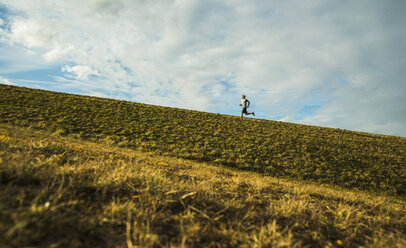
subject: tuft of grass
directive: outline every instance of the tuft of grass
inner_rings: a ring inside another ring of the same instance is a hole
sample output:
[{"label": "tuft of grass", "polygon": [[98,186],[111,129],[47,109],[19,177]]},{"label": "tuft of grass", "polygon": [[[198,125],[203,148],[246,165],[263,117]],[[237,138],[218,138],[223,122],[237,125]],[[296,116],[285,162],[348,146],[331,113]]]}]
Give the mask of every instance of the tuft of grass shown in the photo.
[{"label": "tuft of grass", "polygon": [[205,163],[165,157],[144,153],[104,142],[91,142],[69,137],[63,137],[47,132],[1,124],[0,129],[0,175],[0,247],[252,247],[406,247],[406,205],[404,199],[390,196],[379,196],[369,193],[266,176],[256,173],[238,171]]}]

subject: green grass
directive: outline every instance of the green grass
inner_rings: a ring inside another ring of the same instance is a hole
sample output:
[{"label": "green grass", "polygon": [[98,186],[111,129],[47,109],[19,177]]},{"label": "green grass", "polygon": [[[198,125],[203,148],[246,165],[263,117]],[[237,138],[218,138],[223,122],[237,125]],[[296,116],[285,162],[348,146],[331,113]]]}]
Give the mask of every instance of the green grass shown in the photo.
[{"label": "green grass", "polygon": [[0,123],[6,123],[10,125],[27,126],[64,135],[74,135],[79,138],[90,140],[103,140],[140,151],[154,152],[154,154],[181,158],[258,172],[267,175],[316,182],[395,196],[406,196],[406,138],[371,134],[335,129],[255,119],[245,119],[241,120],[237,117],[149,105],[115,100],[58,93],[10,86],[0,85]]},{"label": "green grass", "polygon": [[380,196],[366,192],[266,176],[260,173],[245,172],[208,163],[160,156],[153,152],[147,153],[119,146],[110,140],[88,141],[75,137],[77,135],[64,136],[46,131],[0,123],[0,247],[392,247],[406,247],[406,202],[402,197]]}]

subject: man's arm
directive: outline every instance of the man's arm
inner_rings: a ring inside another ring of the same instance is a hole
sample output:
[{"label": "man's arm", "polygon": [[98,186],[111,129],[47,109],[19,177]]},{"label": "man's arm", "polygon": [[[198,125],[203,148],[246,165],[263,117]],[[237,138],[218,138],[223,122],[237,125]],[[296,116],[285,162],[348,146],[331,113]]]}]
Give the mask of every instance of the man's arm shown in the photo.
[{"label": "man's arm", "polygon": [[250,104],[250,102],[247,98],[246,103],[247,101],[247,108],[249,108]]}]

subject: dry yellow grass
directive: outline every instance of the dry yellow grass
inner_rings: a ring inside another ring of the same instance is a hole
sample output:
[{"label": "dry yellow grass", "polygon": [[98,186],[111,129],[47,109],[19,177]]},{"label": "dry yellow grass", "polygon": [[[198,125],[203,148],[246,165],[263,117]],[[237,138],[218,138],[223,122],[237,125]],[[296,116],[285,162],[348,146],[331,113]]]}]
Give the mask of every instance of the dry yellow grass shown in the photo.
[{"label": "dry yellow grass", "polygon": [[158,156],[118,147],[114,144],[95,143],[38,131],[1,125],[0,130],[0,247],[227,247],[406,247],[406,205],[404,199],[377,195],[359,191],[353,191],[281,179],[178,159]]},{"label": "dry yellow grass", "polygon": [[129,148],[201,162],[210,162],[214,164],[258,172],[272,176],[323,183],[353,189],[369,190],[375,193],[406,197],[406,138],[356,132],[345,130],[248,118],[242,120],[238,117],[210,113],[101,98],[68,94],[6,85],[0,85],[0,123],[34,128],[64,135],[74,135],[79,138],[90,140],[103,140],[107,143]]}]

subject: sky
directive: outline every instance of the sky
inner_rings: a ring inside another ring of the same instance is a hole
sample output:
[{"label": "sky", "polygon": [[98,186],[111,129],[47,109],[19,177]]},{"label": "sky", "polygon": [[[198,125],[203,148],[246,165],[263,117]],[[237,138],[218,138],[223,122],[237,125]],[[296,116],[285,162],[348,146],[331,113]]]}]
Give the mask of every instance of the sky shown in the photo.
[{"label": "sky", "polygon": [[390,0],[345,0],[341,1],[325,0],[251,0],[89,0],[0,0],[0,83],[63,92],[112,98],[137,102],[240,116],[240,97],[244,93],[251,102],[250,111],[254,111],[258,118],[406,137],[406,31],[406,1]]}]

